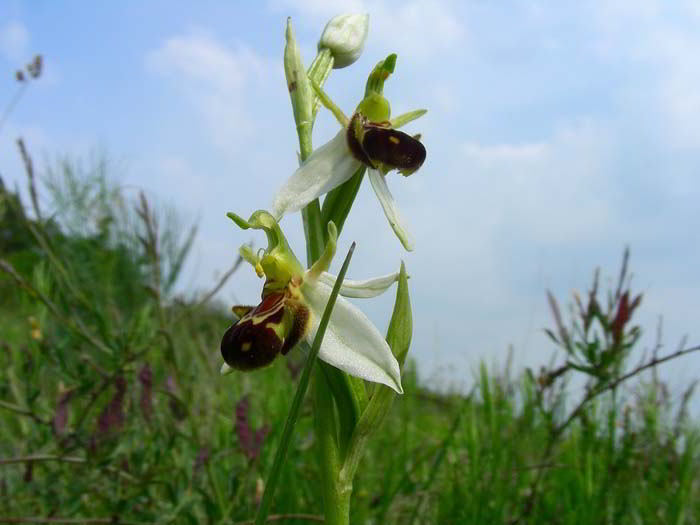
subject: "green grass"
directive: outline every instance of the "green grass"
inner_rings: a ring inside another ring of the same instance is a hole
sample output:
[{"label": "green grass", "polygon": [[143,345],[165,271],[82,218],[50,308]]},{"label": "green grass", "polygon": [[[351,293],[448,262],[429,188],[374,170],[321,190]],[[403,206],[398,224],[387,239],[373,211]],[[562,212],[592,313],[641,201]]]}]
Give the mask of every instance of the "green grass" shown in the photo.
[{"label": "green grass", "polygon": [[[231,321],[227,306],[177,298],[171,294],[191,242],[192,232],[182,235],[168,221],[155,219],[155,212],[144,198],[130,204],[103,177],[85,178],[68,162],[51,188],[61,206],[50,221],[28,219],[17,198],[4,190],[0,193],[3,271],[0,271],[0,522],[9,518],[104,520],[105,523],[240,523],[254,516],[296,385],[295,369],[303,358],[298,349],[262,371],[221,377],[218,342]],[[636,523],[700,524],[700,458],[697,425],[670,403],[663,384],[654,380],[640,384],[637,374],[627,380],[627,389],[618,388],[629,357],[636,355],[636,327],[624,324],[619,334],[613,321],[622,301],[622,292],[587,322],[584,311],[565,328],[566,320],[558,321],[552,336],[568,356],[564,368],[515,377],[481,368],[476,388],[469,396],[431,393],[420,386],[412,363],[404,371],[404,395],[397,399],[381,431],[375,435],[358,471],[353,493],[352,524],[439,524],[560,523],[562,524]],[[305,402],[271,512],[283,523],[310,523],[322,514],[310,402]],[[578,399],[566,395],[573,376],[586,374],[590,399],[579,407]],[[74,228],[60,217],[90,217]],[[255,434],[263,437],[256,451]]]}]

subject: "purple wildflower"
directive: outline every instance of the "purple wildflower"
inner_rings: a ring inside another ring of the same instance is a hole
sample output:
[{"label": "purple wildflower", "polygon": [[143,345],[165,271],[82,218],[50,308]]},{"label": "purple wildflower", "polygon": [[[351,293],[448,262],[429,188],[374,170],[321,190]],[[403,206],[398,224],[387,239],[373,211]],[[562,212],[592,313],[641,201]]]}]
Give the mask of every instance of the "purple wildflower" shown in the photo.
[{"label": "purple wildflower", "polygon": [[244,396],[236,405],[234,423],[234,429],[237,435],[240,446],[248,460],[253,461],[258,457],[266,436],[269,431],[269,427],[265,424],[255,432],[250,424],[249,419],[250,401],[248,396]]},{"label": "purple wildflower", "polygon": [[123,403],[126,391],[127,383],[123,376],[118,376],[115,380],[115,387],[116,391],[114,396],[101,413],[98,419],[98,435],[104,435],[108,434],[113,430],[119,429],[123,426],[125,419],[123,408]]},{"label": "purple wildflower", "polygon": [[152,371],[148,363],[146,363],[139,372],[138,377],[142,387],[140,399],[140,406],[143,416],[149,422],[152,414],[152,388],[153,384],[152,377]]}]

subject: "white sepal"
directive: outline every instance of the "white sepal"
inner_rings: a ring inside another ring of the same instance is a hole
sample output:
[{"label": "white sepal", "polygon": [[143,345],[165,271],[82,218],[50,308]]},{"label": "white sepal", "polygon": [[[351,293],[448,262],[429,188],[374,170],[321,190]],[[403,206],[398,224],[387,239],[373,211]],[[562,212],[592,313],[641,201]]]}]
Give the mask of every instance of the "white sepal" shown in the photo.
[{"label": "white sepal", "polygon": [[[351,375],[370,381],[385,384],[399,393],[403,393],[399,365],[390,348],[376,327],[358,308],[342,297],[337,297],[319,352],[319,358]],[[311,310],[311,328],[308,338],[309,342],[313,342],[324,310],[331,294],[332,288],[324,282],[317,280],[302,284],[302,293]]]},{"label": "white sepal", "polygon": [[412,251],[414,247],[414,241],[412,236],[408,230],[405,219],[401,215],[397,207],[394,199],[386,183],[385,176],[379,171],[375,169],[368,169],[368,173],[370,181],[375,193],[392,228],[407,251]]},{"label": "white sepal", "polygon": [[360,168],[361,163],[353,157],[347,145],[345,129],[341,129],[333,139],[317,149],[310,156],[294,173],[284,184],[274,197],[272,208],[274,216],[279,220],[284,214],[300,210],[315,199],[347,181]]},{"label": "white sepal", "polygon": [[[398,281],[399,277],[399,273],[397,272],[372,279],[364,280],[354,280],[344,279],[339,292],[341,296],[357,298],[370,298],[375,297],[385,292],[393,283]],[[319,278],[320,281],[332,288],[336,282],[337,276],[324,271]]]}]

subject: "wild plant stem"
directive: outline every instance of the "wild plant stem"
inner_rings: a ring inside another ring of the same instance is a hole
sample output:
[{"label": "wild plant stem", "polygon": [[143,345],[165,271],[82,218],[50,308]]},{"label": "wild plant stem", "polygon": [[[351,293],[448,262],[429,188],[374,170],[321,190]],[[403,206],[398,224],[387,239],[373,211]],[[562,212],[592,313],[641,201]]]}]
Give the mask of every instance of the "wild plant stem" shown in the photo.
[{"label": "wild plant stem", "polygon": [[0,407],[22,415],[28,416],[37,422],[43,424],[49,424],[49,422],[44,420],[37,415],[33,411],[25,409],[12,403],[7,402],[0,400]]},{"label": "wild plant stem", "polygon": [[120,519],[115,520],[115,516],[111,517],[103,518],[63,518],[53,517],[49,518],[37,517],[0,517],[0,523],[32,523],[55,524],[77,524],[81,525],[94,524],[109,524],[118,523],[121,525],[148,525],[144,522],[125,521]]},{"label": "wild plant stem", "polygon": [[[349,250],[327,303],[297,388],[273,463],[254,525],[261,525],[265,523],[276,487],[279,481],[282,467],[286,458],[293,433],[300,411],[301,405],[307,390],[312,370],[318,355],[323,337],[330,319],[330,316],[352,256],[355,246],[354,242]],[[325,521],[330,525],[337,522]]]},{"label": "wild plant stem", "polygon": [[[342,460],[338,438],[338,426],[343,427],[343,422],[337,420],[334,402],[334,394],[321,367],[325,367],[327,373],[330,366],[320,362],[314,378],[314,392],[315,406],[314,423],[321,474],[321,484],[326,525],[346,525],[349,521],[351,487],[344,491],[339,488],[341,464]],[[325,228],[327,221],[323,221],[319,199],[315,200],[302,210],[302,218],[307,248],[307,264],[309,268],[322,255],[325,245]],[[314,94],[314,99],[311,122],[297,123],[300,151],[300,159],[303,163],[312,153],[312,129],[320,103],[318,96]],[[333,65],[333,58],[329,50],[321,50],[312,63],[307,72],[310,79],[322,86],[330,73]],[[353,429],[340,429],[345,431],[349,434]],[[347,395],[354,396],[350,390]]]},{"label": "wild plant stem", "polygon": [[341,490],[339,485],[342,460],[337,440],[334,402],[329,384],[326,376],[321,368],[317,366],[314,381],[314,427],[319,457],[321,489],[325,519],[325,523],[329,525],[346,525],[349,519],[351,490],[353,485],[351,483],[348,490]]}]

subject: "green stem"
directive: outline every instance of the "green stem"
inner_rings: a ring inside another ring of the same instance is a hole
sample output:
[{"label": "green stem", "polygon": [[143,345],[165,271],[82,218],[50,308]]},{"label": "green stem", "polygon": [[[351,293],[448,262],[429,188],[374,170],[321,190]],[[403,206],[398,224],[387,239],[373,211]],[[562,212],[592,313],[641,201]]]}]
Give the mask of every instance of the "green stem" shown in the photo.
[{"label": "green stem", "polygon": [[302,210],[302,217],[307,249],[307,266],[311,267],[316,260],[320,257],[325,245],[325,240],[319,200],[315,199]]},{"label": "green stem", "polygon": [[[325,523],[329,525],[346,525],[349,519],[350,492],[342,493],[337,490],[339,480],[340,464],[349,439],[359,416],[359,404],[361,400],[353,388],[353,382],[340,371],[321,361],[315,375],[314,395],[317,408],[315,415],[315,431],[319,446],[320,463],[325,515]],[[329,222],[322,218],[320,203],[317,198],[302,210],[302,219],[306,242],[307,264],[310,268],[319,258],[323,252],[327,240],[325,227]],[[313,126],[320,104],[319,96],[311,90],[313,95],[311,116],[300,120],[295,112],[300,151],[300,159],[303,163],[312,154],[312,134]],[[329,50],[321,49],[307,71],[308,78],[320,86],[324,84],[333,66],[333,57]],[[305,102],[297,100],[297,105]]]},{"label": "green stem", "polygon": [[[307,266],[309,267],[320,257],[325,245],[325,233],[324,226],[329,221],[322,221],[320,204],[317,198],[302,210],[302,217],[307,249]],[[312,143],[312,131],[319,104],[318,96],[314,92],[312,105],[313,109],[310,121],[297,123],[300,151],[300,158],[303,163],[311,154],[313,150]],[[307,72],[308,77],[322,87],[328,77],[333,65],[333,59],[329,50],[325,49],[320,51],[312,63]]]},{"label": "green stem", "polygon": [[350,179],[327,194],[322,207],[322,219],[324,222],[333,221],[336,226],[339,235],[343,228],[344,224],[360,188],[366,168],[363,164]]},{"label": "green stem", "polygon": [[[351,486],[349,491],[339,490],[339,484],[342,458],[341,453],[345,448],[359,416],[358,411],[350,408],[357,408],[345,374],[339,370],[324,362],[320,362],[314,377],[314,394],[315,406],[314,415],[315,435],[318,443],[318,447],[324,514],[324,524],[329,525],[347,525],[349,521]],[[323,237],[308,235],[308,232],[322,230],[320,211],[317,199],[302,211],[307,242],[307,254],[309,266],[321,257],[325,245]],[[334,404],[334,400],[338,407],[337,416]],[[339,277],[344,276],[345,265]],[[342,443],[337,442],[340,435]]]},{"label": "green stem", "polygon": [[[333,67],[334,59],[330,50],[326,48],[322,48],[318,53],[308,70],[309,77],[315,81],[318,85],[322,86],[327,79]],[[312,119],[314,121],[321,104],[318,95],[314,94],[314,100],[312,108]]]},{"label": "green stem", "polygon": [[[346,257],[323,314],[307,360],[284,427],[280,443],[275,456],[272,467],[254,525],[261,525],[265,523],[276,487],[279,481],[282,467],[286,458],[294,429],[299,415],[302,402],[308,386],[312,369],[317,358],[321,343],[330,319],[330,316],[348,267],[355,247],[353,242]],[[341,522],[326,521],[327,525],[334,525]]]},{"label": "green stem", "polygon": [[337,489],[342,460],[340,456],[338,443],[336,438],[338,434],[335,427],[335,414],[330,385],[322,367],[317,367],[314,381],[315,397],[314,410],[314,425],[321,472],[321,491],[326,525],[347,525],[349,521],[350,501],[351,491],[343,492]]}]

